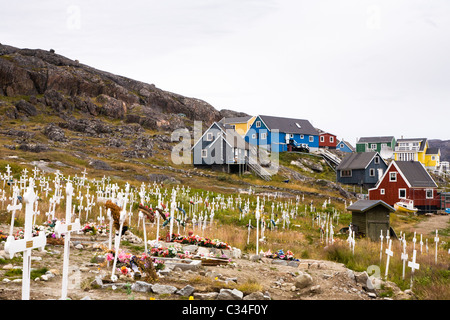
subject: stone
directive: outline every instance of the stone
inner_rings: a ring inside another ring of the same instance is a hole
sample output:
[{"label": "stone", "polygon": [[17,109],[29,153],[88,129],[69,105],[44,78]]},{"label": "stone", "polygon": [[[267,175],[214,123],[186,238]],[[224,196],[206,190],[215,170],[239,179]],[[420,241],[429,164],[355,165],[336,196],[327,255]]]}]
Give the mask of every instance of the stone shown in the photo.
[{"label": "stone", "polygon": [[271,263],[276,265],[280,265],[287,266],[287,261],[278,259],[273,259]]},{"label": "stone", "polygon": [[299,262],[297,261],[288,261],[287,264],[287,266],[293,267],[297,268],[299,266]]},{"label": "stone", "polygon": [[312,286],[310,289],[310,292],[314,294],[320,293],[322,290],[321,291],[321,286],[319,285],[314,285],[316,286]]},{"label": "stone", "polygon": [[375,293],[369,292],[367,295],[372,298],[376,298],[377,296]]},{"label": "stone", "polygon": [[132,291],[141,292],[151,292],[152,290],[152,284],[142,281],[136,281],[136,282],[132,284],[131,289]]},{"label": "stone", "polygon": [[204,247],[198,247],[197,254],[201,256],[208,256],[210,252],[210,250],[208,248]]},{"label": "stone", "polygon": [[197,245],[188,245],[183,247],[183,251],[187,251],[193,254],[197,253],[198,247]]},{"label": "stone", "polygon": [[176,292],[176,294],[183,296],[191,296],[195,290],[195,288],[189,285],[186,285],[186,286]]},{"label": "stone", "polygon": [[156,284],[152,285],[152,292],[153,292],[157,294],[171,294],[175,293],[178,289],[176,287],[168,285],[167,285]]},{"label": "stone", "polygon": [[49,279],[47,275],[41,275],[40,279],[44,281],[48,281]]},{"label": "stone", "polygon": [[22,112],[29,116],[36,116],[38,113],[36,107],[30,103],[24,100],[20,100],[15,106],[18,112]]},{"label": "stone", "polygon": [[84,248],[82,244],[78,244],[74,247],[77,249],[82,250]]},{"label": "stone", "polygon": [[253,262],[257,262],[261,260],[261,256],[258,254],[253,254],[255,255],[251,255],[249,259],[249,260]]},{"label": "stone", "polygon": [[216,300],[242,300],[243,298],[243,293],[240,291],[236,289],[230,290],[232,289],[221,289],[218,296],[217,296]]},{"label": "stone", "polygon": [[306,273],[303,273],[301,274],[295,278],[295,286],[300,289],[307,287],[312,285],[313,281],[312,276]]},{"label": "stone", "polygon": [[14,268],[12,264],[7,264],[5,265],[4,265],[2,269],[5,270],[9,270]]},{"label": "stone", "polygon": [[270,300],[270,297],[269,297],[265,295],[261,292],[254,292],[250,294],[245,296],[243,299],[244,300]]},{"label": "stone", "polygon": [[218,292],[202,293],[198,293],[194,292],[193,295],[194,299],[199,300],[215,300],[219,294]]},{"label": "stone", "polygon": [[101,287],[103,286],[103,282],[101,277],[97,276],[91,283],[91,286],[96,287]]}]

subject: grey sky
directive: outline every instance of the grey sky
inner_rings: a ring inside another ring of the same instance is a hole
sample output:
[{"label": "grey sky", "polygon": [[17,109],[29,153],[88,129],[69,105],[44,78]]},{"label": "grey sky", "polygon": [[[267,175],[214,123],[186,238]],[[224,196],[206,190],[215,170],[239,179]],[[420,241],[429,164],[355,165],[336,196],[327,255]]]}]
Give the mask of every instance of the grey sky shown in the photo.
[{"label": "grey sky", "polygon": [[357,137],[387,135],[449,139],[450,98],[450,2],[446,0],[327,0],[184,0],[146,1],[3,1],[0,5],[0,42],[23,48],[55,49],[58,53],[93,67],[156,85],[161,89],[204,100],[218,109],[228,108],[255,115],[262,114],[308,119],[316,126],[354,144]]}]

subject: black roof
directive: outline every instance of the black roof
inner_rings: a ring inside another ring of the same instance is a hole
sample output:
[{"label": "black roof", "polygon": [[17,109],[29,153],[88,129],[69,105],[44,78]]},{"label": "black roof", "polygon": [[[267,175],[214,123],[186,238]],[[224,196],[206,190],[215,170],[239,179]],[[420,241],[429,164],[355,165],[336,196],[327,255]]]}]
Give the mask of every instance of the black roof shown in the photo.
[{"label": "black roof", "polygon": [[395,209],[382,200],[359,200],[346,208],[348,211],[357,212],[364,212],[379,205],[381,205],[385,207],[391,212],[395,212]]},{"label": "black roof", "polygon": [[395,161],[395,163],[398,167],[401,172],[405,177],[408,181],[411,187],[415,187],[419,188],[424,187],[430,187],[434,188],[438,186],[436,184],[427,171],[421,163],[417,161]]},{"label": "black roof", "polygon": [[302,119],[298,119],[278,117],[262,115],[259,115],[260,119],[265,123],[269,130],[276,129],[280,132],[294,134],[320,135],[317,131],[308,120]]},{"label": "black roof", "polygon": [[[348,170],[365,169],[372,160],[375,155],[381,156],[377,152],[363,152],[361,153],[353,153],[348,155],[342,159],[342,160],[336,169],[339,170]],[[379,158],[382,159],[381,157]]]},{"label": "black roof", "polygon": [[394,136],[380,136],[378,137],[361,137],[358,142],[359,143],[377,143],[392,142],[392,141],[394,138]]}]

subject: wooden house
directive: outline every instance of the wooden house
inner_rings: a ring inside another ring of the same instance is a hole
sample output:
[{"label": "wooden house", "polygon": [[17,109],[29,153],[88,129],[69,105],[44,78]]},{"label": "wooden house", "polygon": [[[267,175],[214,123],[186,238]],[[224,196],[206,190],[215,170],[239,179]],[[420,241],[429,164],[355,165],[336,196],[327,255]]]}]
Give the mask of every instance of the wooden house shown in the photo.
[{"label": "wooden house", "polygon": [[258,115],[244,138],[249,144],[261,147],[269,151],[278,152],[288,151],[290,145],[297,147],[304,145],[311,151],[319,150],[319,134],[317,131],[308,120],[278,117],[262,115]]},{"label": "wooden house", "polygon": [[201,138],[197,140],[192,148],[193,152],[193,162],[195,167],[208,167],[212,169],[227,172],[240,172],[246,170],[246,166],[248,161],[249,151],[249,145],[245,141],[235,130],[215,121],[204,133]]},{"label": "wooden house", "polygon": [[392,161],[384,174],[374,188],[369,190],[369,200],[382,200],[392,206],[401,200],[412,200],[415,208],[422,212],[433,212],[438,210],[441,206],[440,201],[440,197],[437,193],[438,186],[429,174],[422,163],[415,161]]},{"label": "wooden house", "polygon": [[358,200],[347,208],[347,210],[352,212],[352,224],[358,233],[364,234],[373,241],[378,241],[382,230],[385,236],[388,229],[390,234],[390,213],[395,212],[394,208],[381,200]]},{"label": "wooden house", "polygon": [[319,133],[319,148],[332,149],[336,149],[337,142],[336,135],[317,129],[317,130]]},{"label": "wooden house", "polygon": [[337,182],[344,184],[348,184],[361,186],[365,188],[371,188],[375,186],[379,179],[387,169],[388,165],[378,152],[365,152],[363,153],[353,153],[344,157],[336,169]]},{"label": "wooden house", "polygon": [[355,150],[353,146],[348,142],[344,140],[340,140],[342,141],[338,141],[336,145],[336,150],[338,150],[344,152],[350,153],[355,152]]},{"label": "wooden house", "polygon": [[394,151],[394,159],[398,161],[416,161],[420,162],[428,169],[436,170],[440,165],[440,148],[431,148],[429,147],[427,138],[409,138],[407,139],[398,139]]},{"label": "wooden house", "polygon": [[381,136],[379,137],[361,137],[356,144],[356,152],[375,152],[375,151],[380,153],[384,150],[391,150],[395,149],[396,141],[395,137],[391,136]]},{"label": "wooden house", "polygon": [[223,118],[219,121],[219,122],[235,130],[239,135],[243,136],[247,133],[254,121],[256,117],[254,116],[247,116],[243,117]]}]

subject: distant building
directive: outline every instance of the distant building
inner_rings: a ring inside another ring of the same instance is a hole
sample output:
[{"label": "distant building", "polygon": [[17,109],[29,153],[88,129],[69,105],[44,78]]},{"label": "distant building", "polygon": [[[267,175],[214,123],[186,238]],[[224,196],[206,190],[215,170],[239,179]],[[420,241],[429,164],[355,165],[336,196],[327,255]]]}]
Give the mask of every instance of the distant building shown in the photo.
[{"label": "distant building", "polygon": [[392,136],[383,136],[379,137],[364,137],[360,138],[356,144],[356,152],[379,152],[379,153],[383,150],[389,149],[393,150],[395,146],[396,142],[396,139]]},{"label": "distant building", "polygon": [[365,152],[361,153],[353,153],[344,157],[336,169],[337,182],[344,184],[357,185],[366,188],[371,188],[375,186],[379,179],[384,173],[388,166],[384,159],[380,155],[378,152]]},{"label": "distant building", "polygon": [[332,149],[336,149],[337,142],[336,135],[326,132],[323,131],[319,129],[316,130],[319,132],[319,148]]},{"label": "distant building", "polygon": [[440,202],[440,198],[437,193],[438,186],[429,174],[422,163],[415,161],[392,161],[383,175],[374,188],[369,189],[369,200],[382,200],[392,206],[402,199],[407,200],[412,200],[415,207],[420,211],[424,211],[429,212],[438,210],[441,206]]},{"label": "distant building", "polygon": [[249,144],[261,147],[269,151],[278,152],[288,151],[288,146],[290,145],[297,146],[306,145],[311,152],[319,149],[319,133],[311,124],[308,120],[278,117],[262,115],[258,115],[245,136],[245,139]]},{"label": "distant building", "polygon": [[336,145],[336,150],[343,151],[341,152],[346,152],[350,153],[355,152],[355,150],[353,146],[348,142],[344,140],[340,140],[342,141],[338,141]]},{"label": "distant building", "polygon": [[428,169],[436,170],[440,165],[440,148],[429,148],[427,138],[409,138],[407,139],[398,139],[394,151],[394,159],[397,161],[417,161],[421,163]]},{"label": "distant building", "polygon": [[219,123],[223,123],[222,124],[234,129],[239,135],[244,136],[248,131],[256,118],[255,116],[247,116],[243,117],[225,118],[224,118],[219,121]]}]

